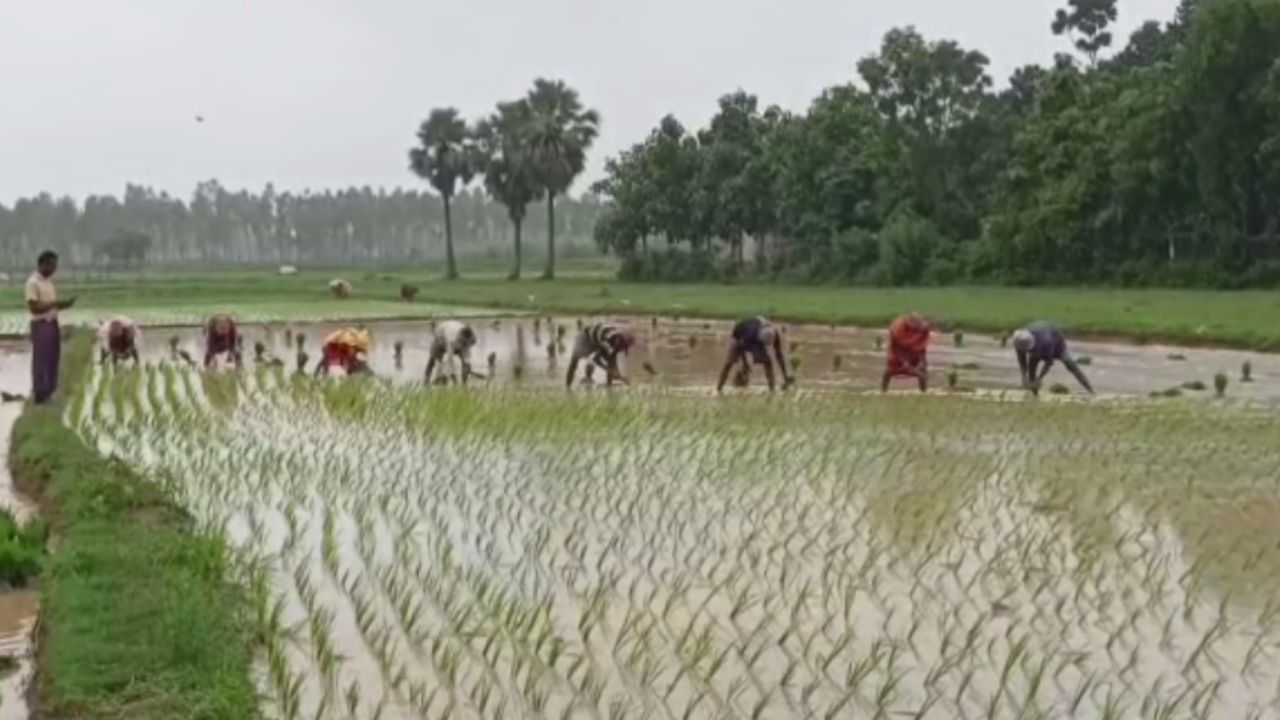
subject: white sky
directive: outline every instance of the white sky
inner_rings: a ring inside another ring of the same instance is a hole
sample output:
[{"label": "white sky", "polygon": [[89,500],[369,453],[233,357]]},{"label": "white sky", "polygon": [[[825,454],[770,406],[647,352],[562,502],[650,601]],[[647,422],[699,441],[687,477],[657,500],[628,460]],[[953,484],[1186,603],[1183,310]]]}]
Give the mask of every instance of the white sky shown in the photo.
[{"label": "white sky", "polygon": [[[0,203],[41,191],[60,194],[121,193],[126,182],[144,183],[187,198],[198,180],[217,177],[225,186],[259,188],[270,180],[280,189],[414,185],[404,157],[418,123],[434,106],[453,105],[472,118],[488,112],[497,100],[519,96],[539,75],[566,79],[603,117],[602,134],[591,156],[587,179],[597,178],[605,156],[640,139],[669,111],[693,128],[707,121],[719,96],[741,87],[770,102],[801,111],[822,88],[852,79],[856,60],[875,50],[883,33],[895,25],[915,24],[927,37],[948,37],[988,54],[998,84],[1019,64],[1048,61],[1068,44],[1048,31],[1055,0],[558,0],[0,0]],[[1119,46],[1142,20],[1169,20],[1177,0],[1120,0]]]}]

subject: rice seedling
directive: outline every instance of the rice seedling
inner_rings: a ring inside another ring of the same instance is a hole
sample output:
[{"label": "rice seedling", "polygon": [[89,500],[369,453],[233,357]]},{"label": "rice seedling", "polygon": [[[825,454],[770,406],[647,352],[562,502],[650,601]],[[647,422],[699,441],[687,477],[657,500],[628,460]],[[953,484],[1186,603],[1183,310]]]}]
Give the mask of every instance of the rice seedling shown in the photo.
[{"label": "rice seedling", "polygon": [[1215,373],[1214,384],[1216,394],[1219,398],[1224,397],[1229,382],[1226,374],[1222,372]]},{"label": "rice seedling", "polygon": [[953,343],[954,347],[958,348],[962,348],[964,344],[964,334],[961,330],[956,330],[953,334]]},{"label": "rice seedling", "polygon": [[1280,432],[1275,416],[1226,402],[1188,409],[1178,402],[998,403],[960,397],[739,397],[716,403],[664,388],[616,394],[547,392],[531,384],[469,393],[451,389],[427,393],[383,383],[315,383],[272,371],[210,376],[169,365],[134,369],[97,368],[67,411],[68,423],[102,451],[157,477],[201,525],[227,535],[249,594],[261,655],[260,691],[273,716],[294,718],[636,718],[1279,717],[1273,678],[1280,674],[1280,558],[1274,533],[1277,499],[1275,444],[1238,442]]},{"label": "rice seedling", "polygon": [[1248,383],[1253,381],[1252,374],[1252,367],[1250,361],[1243,361],[1241,369],[1241,383]]}]

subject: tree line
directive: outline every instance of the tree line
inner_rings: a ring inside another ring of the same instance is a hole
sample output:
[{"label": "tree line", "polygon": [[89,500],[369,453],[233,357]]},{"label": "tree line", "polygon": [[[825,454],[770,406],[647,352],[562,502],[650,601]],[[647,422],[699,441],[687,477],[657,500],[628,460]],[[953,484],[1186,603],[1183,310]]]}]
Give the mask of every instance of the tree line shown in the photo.
[{"label": "tree line", "polygon": [[[11,274],[28,269],[40,251],[52,247],[66,259],[69,272],[118,269],[281,265],[399,265],[441,261],[445,256],[444,210],[441,198],[424,191],[359,188],[313,193],[280,192],[270,185],[259,191],[229,190],[215,181],[200,182],[190,198],[181,198],[138,185],[128,185],[122,196],[94,195],[81,202],[44,194],[18,200],[10,207],[0,204],[0,262]],[[453,229],[465,240],[466,253],[473,258],[507,258],[510,239],[507,209],[475,188],[461,191],[452,200]],[[589,238],[602,206],[594,197],[562,199],[556,208],[559,230],[577,251],[597,253]],[[531,207],[531,241],[545,242],[544,207]]]},{"label": "tree line", "polygon": [[804,281],[899,284],[976,281],[1021,284],[1097,282],[1140,285],[1273,286],[1280,284],[1280,0],[1183,0],[1169,22],[1147,21],[1115,52],[1110,26],[1117,16],[1116,0],[1072,0],[1046,24],[1070,49],[1047,67],[1031,65],[1015,70],[1005,88],[995,89],[986,55],[949,40],[929,39],[910,27],[889,30],[877,52],[858,62],[856,80],[825,90],[803,114],[763,105],[743,90],[724,96],[708,126],[693,132],[669,115],[642,141],[608,160],[606,177],[593,188],[610,202],[593,233],[599,245],[621,256],[623,278],[672,280],[733,279],[747,274]]}]

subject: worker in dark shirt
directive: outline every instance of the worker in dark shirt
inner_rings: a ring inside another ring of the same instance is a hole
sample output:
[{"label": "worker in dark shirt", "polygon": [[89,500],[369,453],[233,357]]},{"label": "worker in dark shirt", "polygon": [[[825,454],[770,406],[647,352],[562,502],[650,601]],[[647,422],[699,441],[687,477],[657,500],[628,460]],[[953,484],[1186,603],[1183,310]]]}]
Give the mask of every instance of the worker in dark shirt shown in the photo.
[{"label": "worker in dark shirt", "polygon": [[1044,322],[1036,322],[1016,331],[1012,338],[1019,365],[1023,387],[1038,393],[1041,383],[1056,360],[1060,361],[1090,394],[1094,392],[1087,378],[1067,351],[1066,341],[1063,335],[1056,327]]},{"label": "worker in dark shirt", "polygon": [[[770,391],[775,391],[775,379],[773,367],[773,358],[777,361],[783,380],[784,389],[792,384],[793,380],[788,371],[782,348],[781,335],[777,327],[763,317],[749,317],[741,320],[734,325],[726,358],[718,379],[717,392],[721,392],[732,368],[736,364],[741,363],[744,369],[744,373],[749,372],[748,355],[757,364],[763,365]],[[774,357],[770,357],[770,350]]]}]

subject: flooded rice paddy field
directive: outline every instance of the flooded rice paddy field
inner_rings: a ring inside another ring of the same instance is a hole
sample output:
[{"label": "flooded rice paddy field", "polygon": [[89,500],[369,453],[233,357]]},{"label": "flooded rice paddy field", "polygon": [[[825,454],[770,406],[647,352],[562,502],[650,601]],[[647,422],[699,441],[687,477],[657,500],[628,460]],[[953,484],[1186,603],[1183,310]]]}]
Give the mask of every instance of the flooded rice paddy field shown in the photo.
[{"label": "flooded rice paddy field", "polygon": [[[263,649],[258,678],[272,716],[287,718],[1206,718],[1280,718],[1280,420],[1267,404],[1189,402],[994,404],[954,397],[811,395],[800,401],[752,396],[717,401],[672,390],[572,393],[508,384],[487,392],[411,389],[395,383],[310,382],[281,367],[212,375],[154,362],[139,369],[98,368],[67,409],[67,420],[88,442],[153,474],[205,525],[225,531],[237,550]],[[1187,361],[1162,361],[1159,349],[1082,346],[1098,386],[1135,392],[1238,365],[1239,354],[1186,351]],[[646,359],[658,367],[657,383],[706,385],[722,351],[724,325],[663,321],[645,328],[631,370]],[[804,383],[867,388],[880,369],[871,334],[826,328],[792,328]],[[495,351],[503,379],[522,352],[528,378],[554,379],[545,349],[549,330],[504,320],[481,335],[480,357]],[[423,325],[379,325],[374,366],[407,381],[419,379],[429,336]],[[937,347],[935,369],[953,360],[980,363],[965,381],[997,387],[1015,380],[1009,356],[993,341],[970,336],[961,350]],[[1253,385],[1231,387],[1260,398],[1270,393],[1269,358],[1258,357]],[[279,356],[291,350],[280,327],[264,337]],[[397,373],[389,345],[405,341],[404,367]],[[327,328],[305,328],[311,348]],[[836,351],[849,358],[839,371],[830,366]],[[1138,366],[1159,377],[1144,386]]]},{"label": "flooded rice paddy field", "polygon": [[[1215,374],[1222,372],[1229,377],[1229,397],[1280,401],[1280,356],[1251,352],[1072,340],[1071,352],[1088,357],[1084,370],[1101,395],[1138,395],[1178,388],[1184,395],[1212,397]],[[707,389],[713,388],[724,356],[731,322],[660,318],[625,318],[612,321],[635,330],[639,344],[624,360],[624,371],[633,383]],[[563,383],[568,356],[579,323],[599,321],[603,318],[552,317],[470,319],[480,339],[472,360],[476,369],[487,374],[486,359],[493,354],[496,381],[536,384]],[[884,330],[795,324],[785,326],[788,358],[798,363],[799,388],[816,391],[862,391],[878,389],[884,365],[884,351],[876,348]],[[1019,380],[1015,354],[992,335],[966,334],[957,348],[951,335],[935,335],[930,352],[931,388],[945,391],[954,370],[959,389],[1018,390]],[[374,337],[372,368],[381,376],[407,382],[421,382],[429,354],[432,322],[368,322]],[[251,360],[255,343],[262,342],[270,355],[291,369],[297,366],[297,337],[304,336],[303,349],[313,369],[323,337],[342,326],[334,323],[290,324],[251,325],[245,329],[245,357]],[[198,329],[158,329],[147,335],[146,359],[162,359],[170,355],[169,340],[176,337],[187,354],[199,362],[203,347]],[[1046,377],[1045,388],[1060,382],[1076,395],[1083,391],[1060,365]],[[896,380],[893,389],[915,389],[914,380]],[[763,386],[763,371],[753,370],[752,386]],[[1252,382],[1241,382],[1242,366],[1249,363]],[[1183,384],[1201,382],[1203,390],[1182,390]],[[396,363],[396,343],[402,344],[401,362]]]}]

